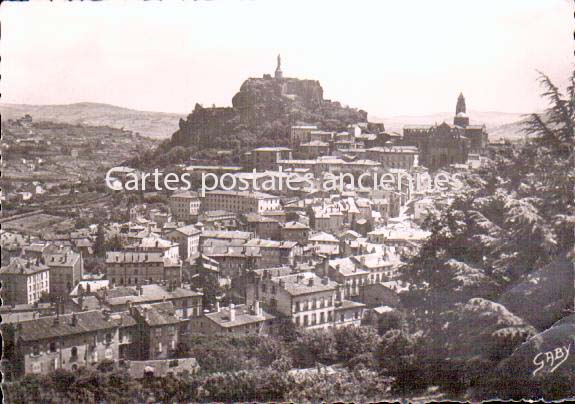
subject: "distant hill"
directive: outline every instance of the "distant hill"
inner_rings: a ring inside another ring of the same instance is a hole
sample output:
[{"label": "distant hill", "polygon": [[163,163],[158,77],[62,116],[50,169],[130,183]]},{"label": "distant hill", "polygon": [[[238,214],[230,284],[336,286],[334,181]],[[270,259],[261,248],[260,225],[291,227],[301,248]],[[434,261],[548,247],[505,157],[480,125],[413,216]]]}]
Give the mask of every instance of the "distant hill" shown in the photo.
[{"label": "distant hill", "polygon": [[[183,114],[135,110],[101,103],[82,102],[62,105],[33,105],[0,103],[0,112],[3,119],[14,119],[19,118],[26,114],[30,114],[36,121],[46,121],[97,126],[108,126],[133,131],[150,138],[163,139],[168,138],[179,129],[179,120],[188,118]],[[485,123],[491,139],[503,138],[513,140],[522,139],[521,126],[523,114],[516,113],[469,111],[472,124]],[[440,123],[444,121],[452,122],[453,112],[443,112],[435,114],[391,116],[381,117],[369,115],[369,121],[374,122],[384,122],[387,131],[401,133],[404,125],[411,124],[427,124]],[[306,115],[307,120],[315,120]]]},{"label": "distant hill", "polygon": [[0,103],[0,112],[3,119],[17,119],[29,113],[35,121],[48,121],[61,123],[80,124],[94,126],[108,126],[121,129],[123,128],[150,138],[169,138],[178,128],[178,122],[184,115],[171,113],[140,111],[100,103],[83,102],[63,105],[33,105]]},{"label": "distant hill", "polygon": [[[471,124],[485,124],[490,136],[490,140],[500,139],[498,138],[513,140],[523,139],[524,135],[521,131],[521,123],[524,119],[524,114],[520,113],[510,113],[490,111],[486,112],[472,110],[468,112]],[[440,123],[444,121],[451,123],[453,122],[453,112],[443,112],[434,114],[418,115],[389,116],[385,117],[369,116],[370,121],[377,122],[383,122],[387,131],[401,133],[404,125]]]}]

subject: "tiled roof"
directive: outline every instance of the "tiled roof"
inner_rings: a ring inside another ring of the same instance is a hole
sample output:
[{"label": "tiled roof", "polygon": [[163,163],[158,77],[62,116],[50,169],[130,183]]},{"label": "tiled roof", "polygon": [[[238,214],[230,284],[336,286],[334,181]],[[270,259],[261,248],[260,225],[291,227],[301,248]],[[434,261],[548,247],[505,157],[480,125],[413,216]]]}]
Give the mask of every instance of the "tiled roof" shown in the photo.
[{"label": "tiled roof", "polygon": [[369,274],[369,272],[358,267],[354,261],[349,257],[341,258],[329,260],[329,266],[339,273],[343,276],[351,276],[356,275]]},{"label": "tiled roof", "polygon": [[148,304],[144,304],[133,307],[145,320],[146,324],[150,326],[159,326],[163,325],[176,324],[180,322],[179,318],[176,315],[174,307],[171,302],[161,302],[163,303]]},{"label": "tiled roof", "polygon": [[[34,341],[71,335],[87,333],[102,330],[111,329],[121,326],[124,316],[109,316],[108,318],[99,310],[82,312],[57,316],[44,317],[34,320],[22,322],[21,325],[20,336],[23,341]],[[72,324],[74,315],[76,320],[75,326]]]},{"label": "tiled roof", "polygon": [[283,289],[293,296],[302,295],[312,293],[335,290],[337,284],[327,278],[323,279],[311,272],[304,272],[276,277],[271,278],[273,282],[279,285],[281,280]]},{"label": "tiled roof", "polygon": [[202,294],[198,292],[182,288],[176,288],[172,291],[168,291],[165,287],[155,284],[151,284],[149,285],[142,285],[142,294],[138,295],[137,287],[118,288],[123,292],[115,294],[112,294],[114,289],[107,291],[108,295],[107,304],[111,306],[127,304],[129,302],[136,304],[142,304],[148,302],[155,302],[166,299],[166,300],[202,296]]},{"label": "tiled roof", "polygon": [[40,272],[49,270],[48,266],[38,263],[34,260],[28,260],[16,257],[6,266],[0,268],[0,274],[16,274],[31,275]]},{"label": "tiled roof", "polygon": [[272,248],[281,248],[290,249],[296,246],[298,242],[292,241],[281,241],[262,239],[251,239],[246,242],[245,246],[249,247]]},{"label": "tiled roof", "polygon": [[208,230],[204,230],[201,234],[201,238],[212,238],[235,239],[248,239],[252,236],[252,232],[234,231]]},{"label": "tiled roof", "polygon": [[310,236],[308,239],[310,241],[322,241],[338,243],[339,241],[336,237],[331,234],[324,232],[320,232]]},{"label": "tiled roof", "polygon": [[80,259],[80,255],[71,251],[62,253],[48,254],[45,255],[45,263],[49,266],[59,266],[57,267],[66,266],[74,266]]},{"label": "tiled roof", "polygon": [[175,230],[187,236],[190,236],[201,233],[202,232],[193,225],[189,225],[181,227],[180,227]]}]

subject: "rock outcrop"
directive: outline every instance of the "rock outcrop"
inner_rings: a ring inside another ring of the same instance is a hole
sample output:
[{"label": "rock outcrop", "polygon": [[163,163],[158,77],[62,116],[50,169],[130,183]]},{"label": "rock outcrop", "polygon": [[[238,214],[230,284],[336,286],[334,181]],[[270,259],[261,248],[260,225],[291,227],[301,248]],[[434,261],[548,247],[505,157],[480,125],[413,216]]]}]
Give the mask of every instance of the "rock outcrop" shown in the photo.
[{"label": "rock outcrop", "polygon": [[323,89],[318,81],[289,78],[276,79],[264,74],[263,78],[251,78],[245,81],[232,99],[232,107],[217,107],[205,108],[198,103],[186,120],[180,120],[179,129],[172,135],[171,146],[181,146],[203,148],[218,148],[242,150],[256,146],[287,144],[289,127],[298,124],[311,124],[327,130],[344,130],[350,123],[367,122],[367,112],[343,106],[339,103],[323,99]]}]

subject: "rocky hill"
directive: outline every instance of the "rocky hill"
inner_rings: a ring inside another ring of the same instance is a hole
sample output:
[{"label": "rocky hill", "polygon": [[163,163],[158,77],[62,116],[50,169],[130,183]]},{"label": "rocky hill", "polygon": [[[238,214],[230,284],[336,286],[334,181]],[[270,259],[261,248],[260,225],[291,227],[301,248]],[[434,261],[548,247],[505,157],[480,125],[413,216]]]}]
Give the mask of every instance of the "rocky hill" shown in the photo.
[{"label": "rocky hill", "polygon": [[182,115],[171,113],[140,111],[107,104],[86,102],[61,105],[40,105],[10,104],[4,103],[0,104],[0,112],[3,119],[18,119],[27,114],[32,115],[35,121],[46,121],[76,125],[99,126],[107,126],[120,129],[124,129],[151,138],[167,138],[178,129],[178,121]]},{"label": "rocky hill", "polygon": [[198,104],[186,120],[180,119],[179,128],[173,135],[169,145],[202,148],[218,148],[242,150],[248,147],[287,144],[289,127],[298,124],[313,124],[328,130],[344,130],[348,124],[367,121],[367,112],[349,107],[343,107],[340,103],[324,99],[322,87],[318,81],[292,78],[275,79],[265,74],[263,78],[251,78],[246,80],[232,99],[232,107],[218,108],[219,107],[205,108]]}]

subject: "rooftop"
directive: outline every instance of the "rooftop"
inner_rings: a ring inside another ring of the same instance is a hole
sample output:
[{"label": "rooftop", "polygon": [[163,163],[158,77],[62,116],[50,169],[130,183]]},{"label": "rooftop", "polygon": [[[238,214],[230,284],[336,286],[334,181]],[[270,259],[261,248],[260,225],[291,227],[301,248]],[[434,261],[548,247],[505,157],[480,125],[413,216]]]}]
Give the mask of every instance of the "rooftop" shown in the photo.
[{"label": "rooftop", "polygon": [[255,309],[243,304],[241,305],[236,305],[233,309],[235,312],[235,317],[233,321],[230,320],[230,307],[225,307],[216,312],[206,314],[205,317],[222,327],[227,328],[257,323],[273,319],[276,317],[264,311],[260,308],[260,312],[256,313]]},{"label": "rooftop", "polygon": [[234,196],[246,198],[263,199],[277,199],[277,197],[273,195],[261,192],[245,191],[220,190],[219,190],[215,190],[206,192],[206,196],[211,195]]},{"label": "rooftop", "polygon": [[134,307],[134,309],[140,316],[144,318],[146,323],[150,326],[158,326],[174,324],[178,324],[180,321],[176,314],[173,304],[170,302],[160,302],[162,303],[148,304],[142,304]]},{"label": "rooftop", "polygon": [[50,268],[43,264],[35,262],[37,260],[31,260],[16,257],[7,265],[0,268],[0,274],[4,275],[5,274],[32,275],[41,272],[46,271]]},{"label": "rooftop", "polygon": [[137,286],[131,287],[116,288],[117,293],[113,293],[114,289],[107,291],[108,296],[106,300],[107,304],[111,306],[127,304],[129,302],[136,304],[150,303],[159,301],[193,297],[202,296],[202,293],[182,288],[174,288],[174,290],[170,291],[164,286],[156,284],[150,284],[148,285],[140,285],[142,293],[140,296]]},{"label": "rooftop", "polygon": [[198,193],[193,191],[176,191],[169,197],[172,198],[184,198],[195,199],[199,197]]},{"label": "rooftop", "polygon": [[272,277],[272,281],[277,284],[292,296],[295,296],[313,293],[336,290],[335,289],[338,284],[326,278],[322,279],[312,272],[301,272],[301,273]]},{"label": "rooftop", "polygon": [[55,316],[44,317],[33,320],[21,322],[20,336],[23,341],[35,341],[77,334],[80,334],[116,328],[122,325],[125,326],[135,323],[131,317],[122,313],[114,315],[107,316],[100,310],[81,312],[70,314]]}]

